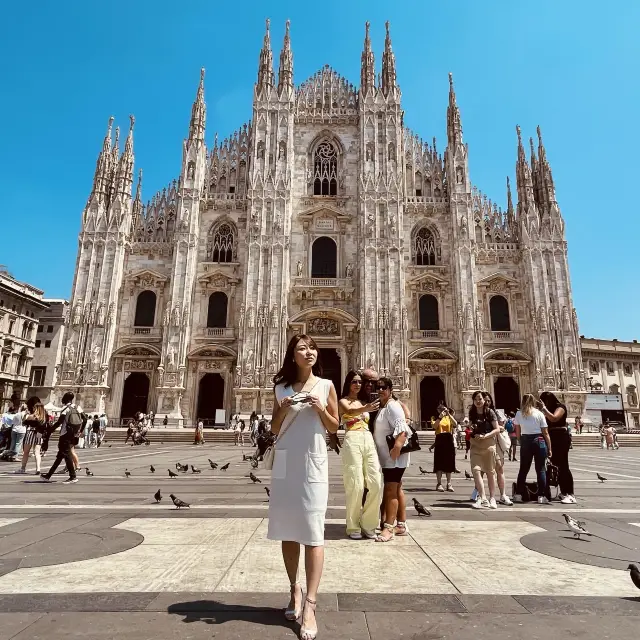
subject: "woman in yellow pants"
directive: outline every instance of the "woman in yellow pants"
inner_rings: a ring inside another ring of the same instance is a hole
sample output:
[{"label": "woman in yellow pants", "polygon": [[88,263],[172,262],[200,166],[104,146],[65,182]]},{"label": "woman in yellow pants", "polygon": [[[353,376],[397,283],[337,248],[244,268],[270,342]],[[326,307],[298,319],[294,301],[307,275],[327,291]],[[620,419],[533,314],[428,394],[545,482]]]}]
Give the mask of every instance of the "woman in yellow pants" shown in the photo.
[{"label": "woman in yellow pants", "polygon": [[[358,398],[362,383],[362,378],[356,371],[350,371],[346,377],[342,395],[339,405],[340,418],[345,430],[345,434],[342,449],[343,477],[346,496],[346,533],[349,538],[356,540],[366,537],[371,539],[375,538],[375,529],[379,524],[382,495],[382,475],[376,447],[368,425],[370,411],[376,411],[380,408],[377,400],[363,405]],[[365,487],[369,490],[363,507],[362,500]]]}]

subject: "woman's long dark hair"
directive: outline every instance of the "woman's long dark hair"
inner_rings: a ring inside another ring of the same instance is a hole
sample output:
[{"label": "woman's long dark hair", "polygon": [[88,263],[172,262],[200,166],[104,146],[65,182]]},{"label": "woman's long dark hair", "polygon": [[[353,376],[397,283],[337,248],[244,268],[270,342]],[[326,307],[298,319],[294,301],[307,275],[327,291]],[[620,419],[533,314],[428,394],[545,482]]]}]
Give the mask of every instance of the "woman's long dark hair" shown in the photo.
[{"label": "woman's long dark hair", "polygon": [[283,362],[280,369],[273,379],[274,385],[283,383],[287,386],[293,385],[298,379],[298,368],[295,362],[294,353],[298,344],[302,339],[309,346],[317,351],[317,357],[316,362],[312,369],[314,375],[321,377],[323,372],[320,360],[320,351],[315,341],[310,337],[305,334],[296,334],[291,339],[287,347]]},{"label": "woman's long dark hair", "polygon": [[[487,392],[479,391],[475,391],[472,396],[472,405],[469,410],[469,420],[473,425],[478,420],[486,420],[488,417],[490,409],[486,404],[485,393]],[[475,397],[479,394],[485,399],[485,403],[483,407],[482,413],[479,413],[475,405]]]},{"label": "woman's long dark hair", "polygon": [[563,406],[555,394],[549,391],[546,391],[540,394],[540,399],[544,404],[547,408],[549,412],[554,413],[559,406]]},{"label": "woman's long dark hair", "polygon": [[362,379],[361,375],[358,371],[350,370],[346,375],[342,391],[341,398],[347,397],[350,393],[351,384],[354,377],[358,376],[359,374]]}]

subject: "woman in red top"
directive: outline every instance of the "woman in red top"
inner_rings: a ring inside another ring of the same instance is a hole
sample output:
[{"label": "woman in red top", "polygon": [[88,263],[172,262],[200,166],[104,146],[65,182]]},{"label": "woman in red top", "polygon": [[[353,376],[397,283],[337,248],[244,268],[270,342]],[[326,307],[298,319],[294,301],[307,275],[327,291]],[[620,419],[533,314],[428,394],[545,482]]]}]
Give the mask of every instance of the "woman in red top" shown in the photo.
[{"label": "woman in red top", "polygon": [[469,451],[470,450],[472,430],[470,424],[467,423],[465,427],[464,434],[465,432],[465,459],[469,458],[468,457]]}]

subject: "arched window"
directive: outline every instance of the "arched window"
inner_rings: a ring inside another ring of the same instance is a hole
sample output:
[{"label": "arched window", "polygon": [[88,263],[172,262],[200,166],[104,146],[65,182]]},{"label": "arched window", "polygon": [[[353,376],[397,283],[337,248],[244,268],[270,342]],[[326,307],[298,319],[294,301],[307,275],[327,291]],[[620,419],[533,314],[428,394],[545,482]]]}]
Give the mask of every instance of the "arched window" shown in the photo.
[{"label": "arched window", "polygon": [[156,304],[156,295],[153,291],[145,290],[139,294],[137,299],[134,325],[140,327],[150,327],[154,325]]},{"label": "arched window", "polygon": [[489,302],[490,309],[491,331],[511,331],[510,318],[508,301],[502,295],[493,295]]},{"label": "arched window", "polygon": [[328,237],[320,237],[312,244],[312,257],[311,278],[337,278],[337,247],[335,241]]},{"label": "arched window", "polygon": [[17,369],[17,375],[23,376],[26,375],[27,369],[27,352],[26,348],[23,348],[20,353],[18,360]]},{"label": "arched window", "polygon": [[419,266],[430,265],[435,265],[439,257],[439,253],[433,232],[428,227],[422,227],[415,236],[414,241],[414,258],[415,264]]},{"label": "arched window", "polygon": [[227,315],[228,299],[226,294],[222,292],[215,292],[209,296],[207,319],[207,327],[212,328],[223,328],[227,326]]},{"label": "arched window", "polygon": [[426,294],[421,296],[419,300],[419,326],[420,330],[439,330],[439,324],[438,301],[436,297],[430,294]]},{"label": "arched window", "polygon": [[329,195],[333,196],[337,195],[337,152],[334,146],[328,141],[323,141],[317,148],[314,154],[314,171],[313,175],[314,181],[314,195]]},{"label": "arched window", "polygon": [[233,262],[233,253],[235,241],[235,236],[233,228],[227,223],[223,223],[218,226],[214,233],[211,248],[211,261],[219,263],[228,263]]}]

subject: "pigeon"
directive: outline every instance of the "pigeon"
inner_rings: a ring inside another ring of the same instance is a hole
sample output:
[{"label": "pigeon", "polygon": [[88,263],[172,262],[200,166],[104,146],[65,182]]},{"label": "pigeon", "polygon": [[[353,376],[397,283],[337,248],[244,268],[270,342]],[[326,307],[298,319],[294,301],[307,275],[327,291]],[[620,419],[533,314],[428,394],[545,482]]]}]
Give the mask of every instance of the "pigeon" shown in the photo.
[{"label": "pigeon", "polygon": [[183,465],[179,463],[176,463],[176,469],[179,471],[184,472],[188,471],[189,467],[189,465]]},{"label": "pigeon", "polygon": [[261,483],[261,480],[251,472],[250,472],[249,476],[251,480],[254,484],[257,483]]},{"label": "pigeon", "polygon": [[465,478],[468,480],[473,479],[472,473],[471,475],[466,469],[465,471]]},{"label": "pigeon", "polygon": [[210,463],[211,469],[213,469],[214,470],[218,468],[218,464],[213,462],[211,459],[208,459],[209,465]]},{"label": "pigeon", "polygon": [[231,463],[227,463],[221,467],[220,468],[221,471],[225,471],[229,468],[230,464]]},{"label": "pigeon", "polygon": [[269,487],[264,487],[267,495],[268,497],[269,499],[270,497],[270,491]]},{"label": "pigeon", "polygon": [[155,469],[153,465],[151,465],[150,468],[150,472],[154,473],[155,471]]},{"label": "pigeon", "polygon": [[588,532],[585,528],[585,523],[574,519],[568,514],[562,514],[570,530],[574,533],[574,537],[580,538],[581,535],[586,535],[591,536],[592,534]]},{"label": "pigeon", "polygon": [[201,472],[201,470],[200,469],[195,467],[196,466],[191,465],[192,473],[196,474],[200,474]]},{"label": "pigeon", "polygon": [[253,456],[252,455],[244,454],[243,454],[242,458],[243,462],[252,460]]},{"label": "pigeon", "polygon": [[427,509],[415,498],[413,498],[413,501],[414,507],[419,516],[431,516],[431,512]]},{"label": "pigeon", "polygon": [[169,469],[168,468],[169,476],[170,478],[174,478],[177,477],[177,474]]},{"label": "pigeon", "polygon": [[182,507],[189,508],[190,508],[190,504],[185,502],[178,498],[173,494],[169,494],[173,502],[177,509],[184,508]]},{"label": "pigeon", "polygon": [[94,475],[93,471],[92,473],[88,467],[86,467],[85,470],[87,476],[92,476]]},{"label": "pigeon", "polygon": [[640,590],[640,570],[637,565],[633,564],[629,564],[627,570],[630,571],[631,578],[635,586]]},{"label": "pigeon", "polygon": [[128,469],[125,469],[125,475],[128,479],[131,475],[131,472],[128,471]]},{"label": "pigeon", "polygon": [[158,490],[154,495],[154,497],[156,501],[156,503],[159,503],[161,501],[162,497],[160,489],[158,489]]},{"label": "pigeon", "polygon": [[607,478],[603,476],[598,473],[597,472],[597,477],[603,484],[606,480],[607,482]]},{"label": "pigeon", "polygon": [[424,474],[428,474],[428,471],[424,469],[420,466],[419,467],[420,473],[424,475]]}]

